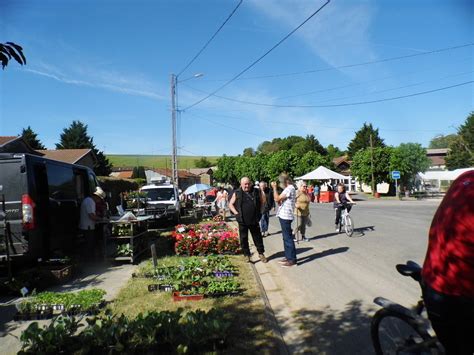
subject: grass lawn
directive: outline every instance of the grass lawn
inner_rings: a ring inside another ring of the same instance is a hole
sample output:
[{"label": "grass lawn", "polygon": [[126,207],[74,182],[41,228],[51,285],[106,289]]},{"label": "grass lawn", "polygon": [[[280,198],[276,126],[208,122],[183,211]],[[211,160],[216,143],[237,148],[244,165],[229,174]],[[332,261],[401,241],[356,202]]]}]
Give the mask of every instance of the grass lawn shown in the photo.
[{"label": "grass lawn", "polygon": [[[114,167],[130,167],[141,166],[153,168],[171,168],[171,155],[107,155],[107,157]],[[186,169],[195,168],[195,160],[202,158],[198,156],[178,156],[178,167],[181,169]],[[214,164],[216,164],[219,157],[210,156],[205,157]]]},{"label": "grass lawn", "polygon": [[[110,307],[115,315],[124,314],[129,317],[134,317],[141,313],[149,311],[174,310],[181,308],[185,310],[208,310],[215,308],[223,310],[232,322],[231,332],[228,342],[230,348],[224,350],[226,354],[258,353],[269,354],[276,352],[273,333],[268,326],[267,319],[264,312],[264,305],[250,264],[246,263],[242,256],[230,256],[232,263],[237,267],[239,272],[238,279],[244,290],[243,294],[238,296],[215,298],[206,298],[200,301],[189,301],[173,302],[171,294],[164,292],[156,292],[150,293],[147,288],[149,284],[157,284],[158,280],[139,278],[132,278],[121,291]],[[157,259],[160,266],[173,264],[181,257],[175,256],[168,256]]]}]

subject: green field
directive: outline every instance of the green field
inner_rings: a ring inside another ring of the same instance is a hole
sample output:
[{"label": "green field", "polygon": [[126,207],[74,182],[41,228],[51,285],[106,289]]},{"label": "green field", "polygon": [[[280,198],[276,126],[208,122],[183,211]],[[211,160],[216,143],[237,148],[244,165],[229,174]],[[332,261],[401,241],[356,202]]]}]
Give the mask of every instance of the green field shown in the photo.
[{"label": "green field", "polygon": [[[107,157],[114,167],[130,167],[141,166],[153,168],[171,168],[171,157],[168,155],[107,155]],[[195,160],[202,158],[197,156],[178,156],[178,165],[179,169],[186,169],[195,168]],[[207,156],[206,158],[214,164],[216,163],[219,157],[213,156]]]}]

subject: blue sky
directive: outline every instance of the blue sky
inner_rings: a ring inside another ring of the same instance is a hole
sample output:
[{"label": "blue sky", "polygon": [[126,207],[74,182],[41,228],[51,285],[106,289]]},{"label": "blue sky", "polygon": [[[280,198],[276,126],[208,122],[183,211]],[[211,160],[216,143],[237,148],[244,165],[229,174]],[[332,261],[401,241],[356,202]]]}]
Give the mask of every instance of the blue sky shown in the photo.
[{"label": "blue sky", "polygon": [[[133,154],[168,154],[171,150],[170,99],[169,76],[182,70],[238,3],[230,0],[171,1],[53,0],[22,1],[0,0],[0,42],[13,41],[23,46],[28,63],[24,68],[12,62],[0,75],[0,135],[16,135],[29,124],[47,147],[53,148],[62,130],[74,120],[80,120],[87,124],[98,148],[108,153]],[[407,95],[449,86],[474,80],[474,46],[398,60],[339,69],[335,67],[425,52],[474,42],[474,2],[467,0],[421,0],[377,1],[333,0],[319,14],[247,73],[217,94],[238,100],[281,105],[330,105],[369,101]],[[317,108],[271,107],[247,104],[213,97],[182,113],[179,122],[179,145],[181,154],[209,155],[238,154],[246,147],[255,147],[264,140],[291,135],[314,134],[323,145],[333,144],[344,149],[364,122],[374,123],[387,143],[418,142],[426,146],[434,135],[452,133],[474,107],[474,85],[470,84],[425,95],[364,105]],[[204,52],[179,79],[184,80],[200,72],[203,76],[178,84],[179,106],[185,108],[220,86],[265,52],[321,5],[323,1],[245,0],[235,14]],[[319,69],[329,69],[312,73],[268,78],[254,78],[268,75],[299,72]]]}]

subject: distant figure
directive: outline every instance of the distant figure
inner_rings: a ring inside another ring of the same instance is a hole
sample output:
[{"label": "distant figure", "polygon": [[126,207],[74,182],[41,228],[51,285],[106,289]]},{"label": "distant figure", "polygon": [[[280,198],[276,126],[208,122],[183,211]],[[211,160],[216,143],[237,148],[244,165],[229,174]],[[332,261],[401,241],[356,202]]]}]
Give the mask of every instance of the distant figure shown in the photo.
[{"label": "distant figure", "polygon": [[83,233],[86,244],[85,247],[84,254],[90,258],[95,258],[96,252],[96,242],[95,233],[96,221],[98,221],[102,218],[97,215],[97,204],[100,204],[103,198],[105,198],[105,193],[102,191],[95,191],[92,195],[85,198],[82,202],[80,208],[80,213],[79,230]]},{"label": "distant figure", "polygon": [[296,266],[297,264],[296,250],[292,234],[291,224],[294,218],[295,200],[296,194],[295,189],[289,176],[285,174],[281,174],[279,178],[280,186],[283,190],[281,194],[278,193],[278,187],[276,182],[271,183],[275,200],[279,205],[277,213],[282,231],[283,240],[285,257],[284,259],[280,260],[281,266],[286,268]]},{"label": "distant figure", "polygon": [[263,237],[267,237],[269,235],[268,231],[269,223],[269,217],[271,209],[274,209],[275,203],[273,193],[269,188],[266,182],[260,182],[260,190],[264,193],[266,200],[266,202],[262,212],[262,216],[260,220],[260,226],[262,234]]},{"label": "distant figure", "polygon": [[264,194],[260,190],[253,187],[248,177],[243,177],[241,180],[240,188],[235,190],[230,200],[229,207],[233,214],[234,214],[239,225],[239,234],[242,251],[248,262],[251,262],[251,257],[248,239],[248,232],[252,233],[252,238],[259,255],[260,260],[265,263],[267,262],[264,252],[265,253],[262,235],[260,229],[259,223],[262,214],[261,212],[265,205],[266,200]]},{"label": "distant figure", "polygon": [[314,187],[314,191],[313,193],[314,197],[314,201],[317,203],[320,203],[320,186],[316,184]]},{"label": "distant figure", "polygon": [[342,212],[345,208],[349,213],[352,207],[350,203],[355,204],[355,203],[352,199],[349,194],[346,190],[345,186],[342,182],[337,185],[337,191],[334,196],[335,200],[334,201],[334,207],[336,211],[335,228],[336,231],[339,232],[339,225],[341,217]]},{"label": "distant figure", "polygon": [[300,234],[303,241],[310,241],[306,237],[306,226],[308,222],[309,214],[309,210],[310,198],[307,193],[307,184],[303,181],[298,181],[297,186],[295,209],[296,225],[294,232],[296,242],[300,241]]},{"label": "distant figure", "polygon": [[454,354],[474,354],[474,171],[468,171],[459,176],[452,184],[441,203],[433,219],[429,233],[428,248],[423,267],[424,290],[423,295],[429,318],[439,340],[445,348],[447,355]]},{"label": "distant figure", "polygon": [[228,206],[228,192],[221,186],[218,191],[216,195],[216,204],[218,211],[219,215],[221,215],[224,222],[226,219],[226,210]]}]

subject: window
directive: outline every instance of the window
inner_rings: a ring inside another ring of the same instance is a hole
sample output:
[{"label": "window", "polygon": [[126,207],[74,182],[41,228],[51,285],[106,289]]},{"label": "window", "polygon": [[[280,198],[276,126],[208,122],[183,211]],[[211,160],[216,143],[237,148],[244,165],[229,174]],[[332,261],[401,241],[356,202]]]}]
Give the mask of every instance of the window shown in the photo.
[{"label": "window", "polygon": [[175,200],[174,188],[161,188],[159,189],[148,189],[143,191],[147,193],[147,199],[150,201],[164,201]]},{"label": "window", "polygon": [[71,168],[58,165],[48,164],[47,167],[47,173],[49,190],[49,194],[50,198],[62,200],[68,199],[72,199],[76,200],[77,198],[76,188],[74,174]]}]

